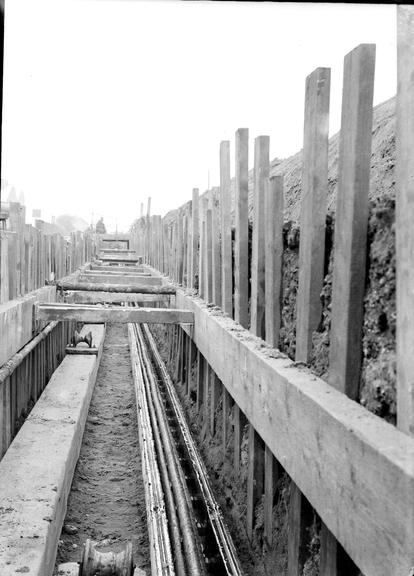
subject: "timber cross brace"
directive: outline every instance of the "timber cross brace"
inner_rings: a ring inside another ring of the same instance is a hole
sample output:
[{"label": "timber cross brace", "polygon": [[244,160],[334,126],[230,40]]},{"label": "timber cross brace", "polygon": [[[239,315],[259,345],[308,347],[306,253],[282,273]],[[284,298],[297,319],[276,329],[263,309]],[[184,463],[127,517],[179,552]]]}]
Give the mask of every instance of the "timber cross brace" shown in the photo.
[{"label": "timber cross brace", "polygon": [[159,308],[140,308],[102,305],[96,304],[87,305],[89,304],[46,303],[46,304],[35,304],[35,320],[40,321],[49,322],[54,320],[63,321],[74,321],[87,323],[91,324],[96,323],[104,323],[108,322],[115,323],[182,324],[194,324],[194,316],[193,312],[186,310]]}]

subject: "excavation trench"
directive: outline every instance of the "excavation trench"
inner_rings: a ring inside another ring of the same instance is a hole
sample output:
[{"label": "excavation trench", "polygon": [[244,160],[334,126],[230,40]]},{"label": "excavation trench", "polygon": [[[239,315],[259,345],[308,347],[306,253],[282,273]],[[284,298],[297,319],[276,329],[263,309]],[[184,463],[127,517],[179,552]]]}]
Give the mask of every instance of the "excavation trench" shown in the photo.
[{"label": "excavation trench", "polygon": [[68,562],[77,562],[81,561],[82,547],[88,537],[97,541],[101,550],[119,550],[128,541],[132,542],[134,559],[137,566],[150,573],[150,558],[146,514],[145,494],[142,476],[137,423],[136,406],[128,340],[127,324],[107,324],[103,353],[87,420],[80,455],[74,476],[65,519],[58,549],[57,564]]}]

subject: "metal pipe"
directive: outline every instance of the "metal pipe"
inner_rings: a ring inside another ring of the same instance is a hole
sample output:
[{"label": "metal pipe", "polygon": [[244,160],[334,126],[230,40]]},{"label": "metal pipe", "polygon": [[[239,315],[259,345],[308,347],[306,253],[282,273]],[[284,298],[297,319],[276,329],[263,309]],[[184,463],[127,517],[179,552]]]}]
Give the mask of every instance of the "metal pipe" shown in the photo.
[{"label": "metal pipe", "polygon": [[193,576],[201,576],[205,574],[204,564],[201,561],[196,539],[196,535],[187,501],[186,493],[180,473],[180,468],[178,462],[178,457],[174,443],[171,437],[167,422],[157,393],[158,387],[154,381],[153,376],[145,346],[140,328],[136,327],[136,332],[140,342],[144,361],[149,368],[149,376],[151,380],[152,396],[154,400],[154,405],[158,420],[158,424],[163,443],[166,447],[165,454],[173,491],[175,496],[177,509],[182,531],[184,548],[186,555],[189,573]]},{"label": "metal pipe", "polygon": [[242,572],[233,542],[223,521],[222,514],[216,502],[208,479],[208,475],[205,466],[193,440],[180,404],[178,397],[156,345],[148,325],[143,325],[143,330],[151,353],[163,380],[185,443],[188,455],[195,471],[201,492],[207,505],[207,510],[213,531],[215,535],[218,547],[228,574],[234,576],[240,576]]},{"label": "metal pipe", "polygon": [[174,576],[175,572],[170,543],[167,517],[165,513],[164,498],[153,439],[153,432],[149,412],[144,380],[144,371],[138,348],[136,336],[134,332],[133,324],[129,324],[128,329],[132,367],[134,379],[137,413],[139,425],[138,429],[142,460],[142,467],[144,482],[147,511],[148,528],[150,539],[151,563],[151,571],[154,576],[162,574]]},{"label": "metal pipe", "polygon": [[[160,436],[155,414],[153,403],[151,398],[144,389],[146,396],[147,406],[150,416],[152,424],[152,433],[155,443],[158,456],[158,463],[161,473],[163,487],[168,513],[168,519],[171,529],[171,533],[174,550],[174,563],[178,576],[186,576],[185,562],[183,557],[179,524],[167,468],[165,460],[165,456],[162,443]],[[140,346],[137,346],[138,355],[140,360],[141,373],[144,386],[147,388],[149,387],[148,376],[145,367]]]},{"label": "metal pipe", "polygon": [[0,384],[4,383],[4,382],[14,371],[22,362],[29,353],[43,340],[49,335],[54,328],[58,325],[59,321],[52,321],[37,335],[27,344],[1,367],[0,372]]}]

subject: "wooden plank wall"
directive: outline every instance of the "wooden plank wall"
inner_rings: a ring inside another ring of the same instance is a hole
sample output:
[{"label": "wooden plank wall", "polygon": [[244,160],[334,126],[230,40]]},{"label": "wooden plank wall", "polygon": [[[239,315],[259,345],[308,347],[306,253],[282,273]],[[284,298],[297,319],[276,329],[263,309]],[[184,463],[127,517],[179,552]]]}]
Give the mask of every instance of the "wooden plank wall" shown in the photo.
[{"label": "wooden plank wall", "polygon": [[1,264],[2,269],[1,280],[0,304],[13,300],[71,273],[85,263],[91,260],[95,253],[95,238],[89,234],[74,233],[67,239],[56,233],[50,234],[40,228],[39,229],[25,223],[25,207],[16,202],[2,203],[2,208],[9,216],[6,222],[6,227],[1,234],[1,249],[2,253]]},{"label": "wooden plank wall", "polygon": [[[225,313],[273,347],[277,348],[281,323],[283,240],[283,175],[269,178],[269,138],[261,136],[255,142],[251,272],[249,268],[248,159],[249,132],[245,127],[235,133],[234,199],[230,191],[230,141],[220,143],[220,188],[207,191],[201,196],[194,189],[187,221],[187,243],[182,242],[181,210],[164,222],[169,249],[163,271],[179,284],[183,283],[182,275],[177,273],[177,262],[187,261],[186,284],[207,302],[221,307]],[[339,152],[339,168],[335,234],[329,384],[351,399],[355,399],[360,377],[361,339],[365,277],[375,58],[375,45],[362,44],[345,56],[344,65],[342,119]],[[312,351],[312,337],[321,320],[322,308],[320,298],[325,272],[325,223],[327,206],[330,69],[317,67],[306,79],[298,294],[296,304],[296,362],[308,364]],[[401,5],[398,9],[397,195],[397,280],[398,426],[410,435],[414,432],[413,352],[414,347],[413,294],[413,180],[414,164],[412,152],[414,127],[414,8]],[[215,435],[217,411],[221,404],[223,448],[227,458],[230,407],[234,401],[200,351],[195,349],[191,334],[179,328],[171,330],[171,359],[177,358],[177,379],[186,380],[187,394],[191,392],[190,375],[194,363],[196,367],[193,391],[205,434]],[[271,448],[263,443],[251,422],[249,426],[249,466],[247,488],[247,535],[253,536],[256,503],[264,496],[264,535],[267,546],[272,544],[273,514],[277,481],[283,471]],[[359,572],[353,559],[358,558],[365,567],[375,564],[364,558],[363,541],[359,550],[347,550],[347,537],[337,541],[332,533],[341,533],[328,514],[328,525],[321,523],[319,573],[323,576],[351,576]],[[310,524],[318,515],[292,480],[290,490],[288,556],[288,575],[302,575]],[[233,409],[234,444],[231,451],[235,470],[240,468],[240,447],[245,420],[237,402]],[[148,254],[148,263],[154,263],[153,255]],[[146,243],[144,225],[141,242]],[[231,232],[234,228],[234,252]]]}]

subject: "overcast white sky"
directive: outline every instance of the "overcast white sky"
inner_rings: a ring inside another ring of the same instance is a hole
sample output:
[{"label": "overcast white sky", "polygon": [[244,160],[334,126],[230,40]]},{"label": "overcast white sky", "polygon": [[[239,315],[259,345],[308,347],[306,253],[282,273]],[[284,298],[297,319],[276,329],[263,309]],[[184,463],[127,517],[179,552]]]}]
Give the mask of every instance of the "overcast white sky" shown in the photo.
[{"label": "overcast white sky", "polygon": [[[235,130],[240,127],[249,127],[251,142],[259,134],[270,135],[271,158],[288,156],[302,148],[305,77],[319,65],[332,68],[330,134],[339,130],[344,55],[360,43],[377,44],[375,105],[396,93],[396,7],[391,5],[150,1],[130,0],[13,0],[6,4],[3,139],[3,178],[25,195],[28,211],[41,207],[44,220],[63,213],[77,214],[89,222],[103,216],[108,228],[127,229],[140,212],[140,204],[152,196],[152,213],[163,214],[190,199],[193,186],[203,190],[219,183],[219,141],[230,138],[233,164]],[[253,163],[252,145],[249,164]]]}]

